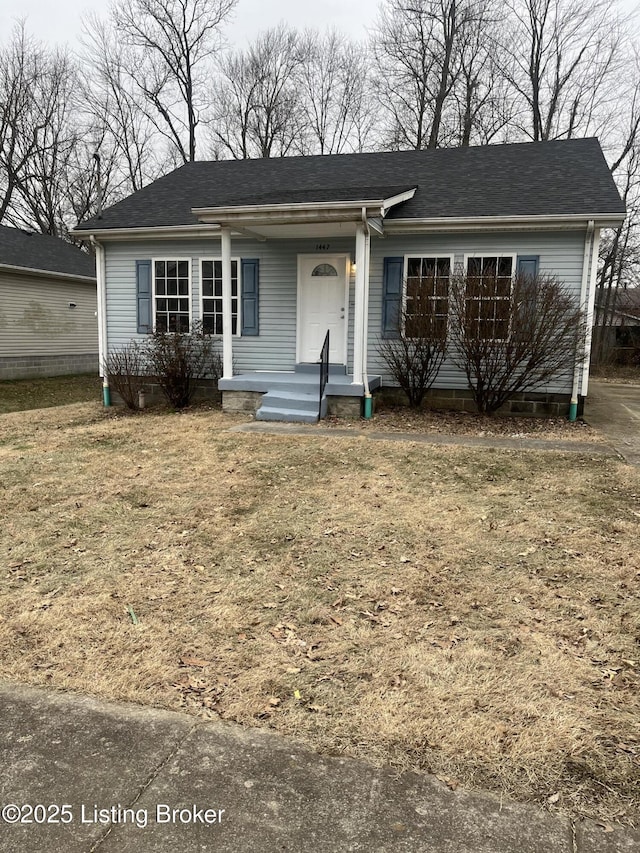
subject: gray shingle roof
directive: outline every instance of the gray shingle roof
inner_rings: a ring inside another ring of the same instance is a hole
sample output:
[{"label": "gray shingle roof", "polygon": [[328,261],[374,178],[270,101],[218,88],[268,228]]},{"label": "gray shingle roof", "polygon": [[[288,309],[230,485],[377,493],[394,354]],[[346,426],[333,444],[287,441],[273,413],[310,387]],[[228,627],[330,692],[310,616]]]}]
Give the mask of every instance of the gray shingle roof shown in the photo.
[{"label": "gray shingle roof", "polygon": [[65,274],[91,277],[95,278],[95,262],[93,257],[71,244],[52,236],[0,225],[0,265],[5,265]]},{"label": "gray shingle roof", "polygon": [[299,200],[342,200],[357,197],[356,191],[380,197],[383,189],[418,187],[414,197],[392,209],[387,218],[419,218],[561,215],[572,214],[624,214],[625,210],[596,138],[449,149],[230,161],[202,161],[185,165],[104,211],[102,218],[92,218],[77,227],[84,229],[99,229],[187,225],[197,223],[190,208],[293,202]]}]

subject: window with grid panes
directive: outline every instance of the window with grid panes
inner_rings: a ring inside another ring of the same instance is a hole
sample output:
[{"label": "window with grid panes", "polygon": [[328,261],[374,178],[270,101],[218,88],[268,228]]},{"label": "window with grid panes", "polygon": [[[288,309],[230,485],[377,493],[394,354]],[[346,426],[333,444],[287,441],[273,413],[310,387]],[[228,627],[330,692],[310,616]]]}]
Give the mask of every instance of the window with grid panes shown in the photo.
[{"label": "window with grid panes", "polygon": [[[202,315],[203,331],[209,334],[222,335],[222,260],[201,260]],[[232,313],[232,334],[238,334],[238,259],[232,259],[231,265]]]},{"label": "window with grid panes", "polygon": [[466,303],[467,317],[475,327],[479,340],[506,340],[509,336],[511,294],[513,275],[513,256],[484,256],[467,258],[467,280]]},{"label": "window with grid panes", "polygon": [[156,332],[189,332],[190,326],[190,285],[189,260],[163,260],[154,261],[155,325]]},{"label": "window with grid panes", "polygon": [[407,268],[405,320],[405,333],[409,336],[432,337],[440,340],[446,336],[449,306],[449,287],[451,271],[451,258],[447,256],[432,256],[428,257],[407,257]]}]

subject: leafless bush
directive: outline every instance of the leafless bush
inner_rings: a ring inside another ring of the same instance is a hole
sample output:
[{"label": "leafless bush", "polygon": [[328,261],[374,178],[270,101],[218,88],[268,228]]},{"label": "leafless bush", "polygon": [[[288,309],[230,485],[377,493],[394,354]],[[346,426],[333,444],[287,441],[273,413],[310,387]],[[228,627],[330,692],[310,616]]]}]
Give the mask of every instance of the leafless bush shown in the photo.
[{"label": "leafless bush", "polygon": [[433,292],[428,295],[421,288],[408,286],[405,299],[398,313],[397,331],[394,337],[381,339],[378,343],[378,350],[393,377],[405,393],[411,408],[420,407],[426,392],[434,382],[445,356],[447,345],[447,302],[446,293],[434,296]]},{"label": "leafless bush", "polygon": [[204,379],[218,380],[222,375],[222,359],[216,340],[203,332],[202,323],[194,322],[190,333],[170,332],[155,332],[145,348],[151,373],[170,404],[177,409],[184,408],[190,405],[193,399],[198,381]]},{"label": "leafless bush", "polygon": [[106,369],[109,380],[110,387],[121,397],[128,409],[135,410],[139,409],[139,393],[149,381],[148,370],[148,364],[144,346],[133,340],[126,346],[111,352],[108,356],[106,362]]},{"label": "leafless bush", "polygon": [[478,411],[487,414],[493,414],[516,393],[534,390],[573,370],[576,361],[584,358],[584,317],[574,295],[556,278],[549,276],[503,276],[479,276],[465,275],[453,276],[450,285],[450,302],[452,318],[450,325],[451,356],[455,364],[464,371]]}]

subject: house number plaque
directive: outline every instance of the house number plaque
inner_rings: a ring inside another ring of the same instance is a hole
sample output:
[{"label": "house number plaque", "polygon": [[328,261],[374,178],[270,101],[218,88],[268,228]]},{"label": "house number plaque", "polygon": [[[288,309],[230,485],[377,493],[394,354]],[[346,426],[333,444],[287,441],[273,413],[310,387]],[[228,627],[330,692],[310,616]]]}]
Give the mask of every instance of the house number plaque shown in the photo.
[{"label": "house number plaque", "polygon": [[329,250],[330,248],[330,244],[328,243],[317,243],[315,247],[316,251],[320,251]]}]

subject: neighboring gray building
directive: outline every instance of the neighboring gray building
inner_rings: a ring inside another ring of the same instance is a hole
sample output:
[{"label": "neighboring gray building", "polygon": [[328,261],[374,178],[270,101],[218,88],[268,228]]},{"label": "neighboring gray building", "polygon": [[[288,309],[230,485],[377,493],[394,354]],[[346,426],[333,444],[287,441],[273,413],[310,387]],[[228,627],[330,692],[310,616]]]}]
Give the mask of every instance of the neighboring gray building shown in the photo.
[{"label": "neighboring gray building", "polygon": [[92,257],[78,248],[55,237],[0,225],[0,380],[98,371],[98,331],[95,262]]},{"label": "neighboring gray building", "polygon": [[[600,229],[615,226],[623,220],[626,212],[596,139],[435,150],[189,163],[78,226],[74,233],[97,243],[101,355],[159,329],[187,329],[199,319],[212,334],[221,335],[225,375],[219,383],[225,408],[250,407],[262,418],[307,419],[303,410],[317,408],[317,362],[327,329],[331,331],[331,371],[327,388],[329,410],[357,409],[367,390],[393,383],[377,350],[380,337],[391,333],[408,277],[424,276],[425,287],[444,282],[454,270],[474,270],[477,276],[497,270],[507,285],[518,270],[558,276],[592,313]],[[524,400],[515,401],[522,411],[567,412],[570,399],[587,395],[588,364]],[[431,394],[439,405],[467,406],[466,379],[451,361],[445,361]],[[448,311],[446,290],[431,293],[441,312]]]}]

